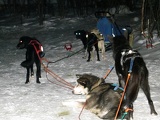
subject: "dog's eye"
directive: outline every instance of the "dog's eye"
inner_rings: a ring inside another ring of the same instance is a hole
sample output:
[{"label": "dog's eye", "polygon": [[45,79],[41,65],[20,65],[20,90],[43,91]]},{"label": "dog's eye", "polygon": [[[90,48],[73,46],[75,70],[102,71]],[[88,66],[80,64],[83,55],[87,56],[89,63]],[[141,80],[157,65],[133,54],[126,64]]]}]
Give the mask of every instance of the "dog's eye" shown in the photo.
[{"label": "dog's eye", "polygon": [[81,35],[81,33],[77,33],[80,35]]},{"label": "dog's eye", "polygon": [[86,82],[82,81],[78,83],[82,84],[80,85],[86,86]]},{"label": "dog's eye", "polygon": [[21,40],[18,42],[22,43],[24,41]]}]

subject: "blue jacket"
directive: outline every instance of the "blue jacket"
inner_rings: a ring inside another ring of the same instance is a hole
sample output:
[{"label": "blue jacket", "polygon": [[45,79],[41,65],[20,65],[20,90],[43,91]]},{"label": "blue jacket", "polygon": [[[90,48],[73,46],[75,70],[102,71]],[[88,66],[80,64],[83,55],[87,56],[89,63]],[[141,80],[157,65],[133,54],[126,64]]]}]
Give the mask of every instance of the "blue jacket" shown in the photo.
[{"label": "blue jacket", "polygon": [[100,32],[101,33],[102,33],[105,39],[105,42],[108,43],[109,41],[107,35],[116,35],[114,36],[120,35],[124,32],[123,31],[120,27],[120,31],[119,31],[117,26],[111,22],[108,18],[104,17],[102,18],[100,18],[97,23],[97,28]]}]

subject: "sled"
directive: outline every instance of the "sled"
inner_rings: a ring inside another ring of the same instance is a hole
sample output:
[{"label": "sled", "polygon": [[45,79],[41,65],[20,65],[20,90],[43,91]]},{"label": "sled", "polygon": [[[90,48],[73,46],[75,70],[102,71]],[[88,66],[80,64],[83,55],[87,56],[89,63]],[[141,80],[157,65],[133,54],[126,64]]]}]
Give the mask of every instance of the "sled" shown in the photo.
[{"label": "sled", "polygon": [[[98,11],[96,12],[95,13],[95,17],[98,19],[97,24],[97,28],[102,35],[106,37],[104,37],[105,39],[104,38],[105,44],[105,51],[111,50],[111,48],[112,44],[109,41],[107,37],[107,35],[112,35],[114,37],[119,35],[123,35],[131,42],[130,45],[133,46],[132,44],[133,40],[133,36],[131,36],[133,30],[131,26],[127,25],[123,27],[119,27],[115,21],[113,17],[113,15],[106,11]],[[131,40],[129,39],[132,38]]]}]

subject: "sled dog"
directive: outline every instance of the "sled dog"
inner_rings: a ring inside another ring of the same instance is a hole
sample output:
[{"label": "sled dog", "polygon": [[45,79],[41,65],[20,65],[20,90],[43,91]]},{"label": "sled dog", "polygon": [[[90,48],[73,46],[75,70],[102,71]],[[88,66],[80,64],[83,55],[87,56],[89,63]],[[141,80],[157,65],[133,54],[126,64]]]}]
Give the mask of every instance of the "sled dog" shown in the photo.
[{"label": "sled dog", "polygon": [[[127,108],[131,109],[128,113],[126,119],[129,120],[133,118],[133,103],[137,98],[140,87],[141,88],[146,96],[150,107],[151,113],[157,115],[157,113],[154,107],[153,101],[152,101],[150,93],[150,89],[148,79],[148,70],[144,61],[142,57],[138,51],[137,50],[133,50],[129,44],[129,41],[123,36],[118,36],[114,37],[108,36],[112,44],[113,52],[113,57],[115,61],[115,67],[119,82],[120,86],[124,88],[126,84],[128,78],[129,78],[127,86],[125,93],[125,99],[124,108],[127,109]],[[128,77],[128,76],[130,72],[130,77]]]},{"label": "sled dog", "polygon": [[21,63],[21,66],[25,67],[27,70],[26,78],[26,82],[25,82],[26,84],[29,83],[30,72],[31,72],[31,76],[33,76],[34,75],[33,66],[35,62],[37,68],[36,75],[36,82],[39,83],[40,83],[39,79],[41,76],[41,65],[40,58],[44,56],[43,48],[41,43],[35,38],[32,38],[28,36],[23,36],[19,39],[19,43],[17,45],[17,49],[24,49],[28,50],[26,52],[26,60]]},{"label": "sled dog", "polygon": [[[115,114],[118,107],[119,101],[121,96],[122,90],[118,89],[114,90],[115,86],[111,83],[106,83],[105,84],[104,79],[98,77],[90,74],[83,74],[81,75],[76,75],[79,77],[77,81],[78,84],[75,87],[73,91],[73,94],[81,94],[86,95],[86,99],[84,100],[75,101],[65,102],[62,104],[69,106],[74,102],[73,107],[77,106],[78,107],[84,108],[91,111],[92,113],[96,114],[99,118],[103,119],[107,119],[111,120],[114,119]],[[120,117],[120,114],[119,115]]]},{"label": "sled dog", "polygon": [[74,35],[76,35],[76,38],[81,40],[84,46],[84,50],[86,51],[85,53],[85,57],[87,52],[88,52],[88,60],[87,60],[88,62],[92,59],[94,58],[94,51],[96,51],[97,56],[97,60],[100,61],[99,52],[100,50],[102,53],[102,59],[105,59],[105,51],[104,40],[103,36],[99,33],[98,29],[93,29],[89,32],[84,30],[80,30],[74,31]]}]

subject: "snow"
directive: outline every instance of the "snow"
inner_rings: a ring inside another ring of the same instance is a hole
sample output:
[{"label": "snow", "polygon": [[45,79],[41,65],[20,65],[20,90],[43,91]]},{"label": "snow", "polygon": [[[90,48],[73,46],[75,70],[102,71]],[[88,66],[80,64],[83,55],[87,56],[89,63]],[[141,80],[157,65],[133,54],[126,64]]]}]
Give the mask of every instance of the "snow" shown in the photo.
[{"label": "snow", "polygon": [[[83,48],[82,42],[79,40],[77,40],[73,34],[74,31],[80,29],[88,30],[92,29],[96,27],[96,20],[94,16],[87,16],[89,17],[79,18],[78,17],[72,18],[64,18],[48,17],[45,21],[43,26],[39,26],[35,19],[31,18],[25,20],[23,25],[19,25],[20,21],[16,20],[9,22],[3,19],[0,22],[0,51],[1,55],[0,62],[0,77],[1,75],[0,84],[0,120],[73,120],[78,119],[81,109],[62,105],[62,102],[69,100],[74,100],[84,98],[86,97],[82,95],[73,95],[71,90],[67,88],[62,87],[53,83],[53,82],[58,83],[58,81],[51,76],[45,73],[45,72],[42,68],[42,73],[41,84],[36,84],[35,76],[31,78],[29,84],[25,84],[26,70],[19,65],[25,58],[25,50],[17,50],[16,46],[20,37],[26,35],[35,37],[41,41],[43,45],[45,53],[45,58],[50,61],[57,61],[57,62],[49,64],[49,69],[68,82],[74,86],[76,83],[76,74],[90,73],[99,77],[103,77],[107,71],[109,67],[115,65],[112,56],[112,51],[106,51],[106,60],[96,61],[96,59],[90,62],[86,62],[86,59],[83,59],[83,52],[79,52],[74,55],[72,55]],[[157,113],[160,114],[160,97],[159,93],[160,79],[159,77],[160,73],[160,56],[159,52],[160,44],[159,38],[155,35],[153,40],[154,48],[147,49],[145,46],[145,40],[136,29],[138,29],[137,23],[138,21],[133,19],[140,17],[138,16],[134,16],[132,12],[124,16],[120,15],[115,19],[123,22],[118,22],[123,24],[130,23],[133,27],[135,29],[134,33],[135,37],[134,44],[134,48],[138,50],[142,55],[147,65],[148,69],[150,73],[149,77],[149,81],[151,90],[151,96],[155,106]],[[137,100],[134,103],[134,120],[160,120],[159,115],[155,116],[151,115],[148,103],[144,93],[140,90]],[[100,120],[97,116],[84,109],[81,115],[81,120]],[[117,76],[114,69],[106,79],[106,82],[118,83]],[[73,47],[72,51],[68,51],[63,47],[67,43],[71,43]]]}]

